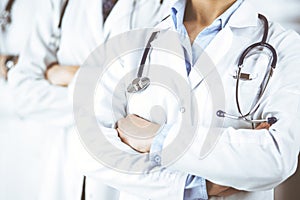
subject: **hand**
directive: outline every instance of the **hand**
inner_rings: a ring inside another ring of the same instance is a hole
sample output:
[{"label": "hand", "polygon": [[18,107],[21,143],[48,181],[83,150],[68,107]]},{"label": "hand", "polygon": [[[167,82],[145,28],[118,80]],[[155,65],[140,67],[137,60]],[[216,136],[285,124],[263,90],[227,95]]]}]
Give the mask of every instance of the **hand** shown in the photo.
[{"label": "hand", "polygon": [[206,179],[206,184],[207,192],[209,196],[226,197],[237,193],[241,191],[238,190],[227,186],[224,186],[218,185],[207,180]]},{"label": "hand", "polygon": [[7,67],[7,63],[9,60],[12,68],[16,63],[17,65],[18,60],[18,56],[4,55],[0,55],[0,77],[4,77],[2,78],[7,79],[7,74],[10,69]]},{"label": "hand", "polygon": [[260,124],[255,128],[255,130],[266,129],[268,130],[269,129],[271,125],[266,122],[264,122]]},{"label": "hand", "polygon": [[123,142],[128,145],[135,150],[142,153],[146,153],[150,151],[150,148],[152,144],[153,139],[155,136],[160,127],[160,125],[155,123],[149,122],[149,121],[135,115],[129,115],[125,118],[120,119],[117,123],[117,130],[122,141]]},{"label": "hand", "polygon": [[69,85],[73,78],[74,78],[75,74],[79,68],[79,66],[62,66],[58,64],[55,64],[48,68],[45,74],[46,79],[52,84],[54,85],[66,87]]},{"label": "hand", "polygon": [[6,79],[7,77],[7,67],[5,65],[6,60],[7,56],[2,56],[1,54],[0,59],[0,77],[2,77]]}]

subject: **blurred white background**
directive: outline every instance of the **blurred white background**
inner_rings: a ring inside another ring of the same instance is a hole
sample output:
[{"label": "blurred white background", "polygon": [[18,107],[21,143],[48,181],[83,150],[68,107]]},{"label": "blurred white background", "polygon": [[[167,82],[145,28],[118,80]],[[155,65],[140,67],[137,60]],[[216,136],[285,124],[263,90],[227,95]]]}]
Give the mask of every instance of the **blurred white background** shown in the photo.
[{"label": "blurred white background", "polygon": [[245,0],[252,2],[261,13],[264,14],[270,18],[270,20],[278,22],[283,25],[283,27],[296,30],[299,34],[300,32],[300,0]]}]

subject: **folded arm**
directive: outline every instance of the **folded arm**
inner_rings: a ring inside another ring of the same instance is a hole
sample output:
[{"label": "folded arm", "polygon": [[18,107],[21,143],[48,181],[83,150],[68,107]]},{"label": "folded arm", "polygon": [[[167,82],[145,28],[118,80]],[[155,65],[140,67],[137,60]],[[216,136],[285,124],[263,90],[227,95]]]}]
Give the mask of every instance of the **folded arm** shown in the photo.
[{"label": "folded arm", "polygon": [[55,21],[53,16],[54,16],[60,5],[54,4],[50,1],[46,1],[40,4],[40,15],[26,44],[20,55],[18,63],[14,68],[9,71],[8,76],[8,82],[12,89],[13,94],[15,98],[15,103],[16,111],[20,117],[25,117],[29,119],[42,120],[48,121],[47,123],[55,125],[64,125],[72,123],[71,106],[70,102],[68,100],[68,90],[66,88],[51,84],[45,77],[47,66],[54,62],[57,62],[56,51],[50,48],[49,45],[50,39],[53,32]]},{"label": "folded arm", "polygon": [[[300,135],[297,133],[300,128],[300,119],[299,114],[300,110],[300,88],[298,83],[300,71],[296,66],[300,66],[300,61],[298,57],[300,46],[282,42],[282,44],[277,48],[278,52],[285,52],[280,54],[278,67],[271,80],[262,102],[258,111],[260,117],[274,116],[279,120],[271,126],[262,123],[256,130],[246,129],[236,129],[232,127],[221,127],[217,130],[222,133],[220,138],[210,153],[204,158],[200,157],[200,147],[204,140],[203,133],[207,133],[207,128],[203,127],[198,127],[197,132],[197,137],[192,143],[190,147],[170,168],[186,172],[198,176],[203,177],[215,183],[228,186],[242,190],[248,191],[267,190],[275,187],[294,173],[296,168],[300,142]],[[166,141],[170,141],[170,131],[166,129]],[[164,165],[164,154],[161,154],[161,161]],[[148,145],[142,149],[149,149]],[[130,146],[136,148],[131,142]],[[162,134],[165,131],[161,130]],[[297,42],[299,40],[297,35]]]}]

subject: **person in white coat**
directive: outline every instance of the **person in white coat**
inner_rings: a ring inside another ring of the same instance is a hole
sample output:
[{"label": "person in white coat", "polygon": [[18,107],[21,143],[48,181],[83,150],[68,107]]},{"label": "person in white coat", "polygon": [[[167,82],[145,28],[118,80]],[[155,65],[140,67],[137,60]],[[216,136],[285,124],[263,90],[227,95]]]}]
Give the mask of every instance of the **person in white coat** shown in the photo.
[{"label": "person in white coat", "polygon": [[[19,60],[18,65],[9,72],[8,81],[14,92],[16,110],[18,114],[26,119],[34,120],[39,124],[43,124],[46,131],[48,127],[57,128],[52,132],[53,140],[57,142],[52,147],[52,153],[49,157],[48,170],[45,171],[46,178],[41,190],[40,199],[80,199],[83,180],[83,175],[78,171],[77,166],[72,164],[69,158],[69,137],[74,134],[72,126],[72,106],[68,100],[68,86],[79,67],[93,50],[109,38],[115,35],[131,29],[145,27],[152,27],[160,22],[165,16],[169,9],[169,2],[160,0],[150,1],[145,0],[91,1],[72,0],[68,1],[56,0],[47,0],[39,7],[38,20],[33,32]],[[100,189],[102,183],[91,178],[87,179],[85,195],[88,199],[112,199],[118,196],[113,193],[109,194]],[[102,14],[108,8],[108,13]]]},{"label": "person in white coat", "polygon": [[0,106],[0,133],[0,175],[2,179],[0,186],[0,199],[34,199],[37,197],[36,192],[40,184],[40,169],[43,163],[40,151],[46,146],[46,142],[45,137],[42,138],[38,136],[41,130],[39,126],[32,127],[30,122],[24,122],[14,111],[15,107],[11,90],[7,83],[7,71],[15,66],[19,55],[27,40],[36,20],[36,8],[38,3],[43,3],[43,1],[33,0],[0,0],[0,97],[1,101]]},{"label": "person in white coat", "polygon": [[[105,69],[100,79],[101,84],[97,85],[97,120],[107,138],[124,151],[128,151],[128,146],[121,143],[120,139],[136,151],[145,153],[150,152],[161,171],[166,173],[170,170],[176,170],[173,175],[182,173],[194,175],[191,179],[204,178],[233,190],[228,197],[211,196],[211,199],[273,199],[273,188],[293,174],[297,166],[300,138],[298,132],[299,128],[299,105],[300,101],[299,70],[300,37],[296,32],[284,30],[279,24],[267,20],[264,16],[259,14],[251,4],[244,0],[213,1],[179,0],[173,7],[171,15],[159,25],[154,35],[140,38],[150,38],[151,49],[148,53],[148,63],[139,63],[144,54],[139,52],[124,56]],[[140,196],[150,199],[163,199],[165,187],[159,187],[159,181],[164,177],[157,177],[158,184],[155,189],[141,177],[139,181],[149,194],[140,191]],[[121,153],[110,151],[99,143],[99,148],[115,161],[127,161],[130,168],[148,161],[143,158],[130,160]],[[154,117],[150,114],[152,107],[163,107],[167,118],[161,128],[154,128],[157,124],[148,122]],[[191,120],[190,124],[197,122],[195,127],[186,127],[185,137],[190,137],[190,131],[196,133],[188,144],[183,134],[174,138],[174,132],[178,133],[179,127],[183,122],[184,116]],[[175,153],[183,154],[170,163],[170,154],[164,152],[170,144]],[[197,99],[186,102],[183,95],[175,99],[173,94],[190,94],[185,91],[191,92]],[[175,180],[170,188],[182,190],[178,199],[183,199],[184,184],[178,184]],[[173,37],[168,30],[179,32],[189,38]],[[164,66],[169,70],[158,73],[155,66]],[[182,91],[180,79],[184,80],[189,90]],[[119,88],[116,109],[112,110],[115,95]],[[150,151],[155,146],[163,146],[162,152]],[[158,80],[167,80],[168,85],[163,87],[161,82],[156,84]],[[94,152],[89,143],[84,143],[89,152]],[[143,133],[149,134],[139,140],[136,136]],[[131,82],[139,69],[137,82]],[[155,139],[145,141],[145,137],[150,135]],[[211,123],[224,118],[219,125]],[[153,196],[161,189],[161,197]],[[183,146],[187,148],[182,152],[176,151]],[[243,51],[253,44],[258,48],[253,48]],[[105,180],[105,176],[99,172],[99,178]],[[147,64],[144,71],[139,71],[143,65]],[[82,78],[79,74],[77,83],[81,83]],[[79,121],[76,126],[80,130],[82,125]],[[133,76],[124,78],[124,73]],[[224,90],[222,99],[222,93],[213,94]],[[210,63],[215,67],[209,69]],[[155,81],[149,84],[148,79]],[[162,134],[164,139],[158,139]],[[77,96],[75,87],[75,101]],[[188,107],[191,103],[195,107]],[[143,177],[147,180],[147,174]]]}]

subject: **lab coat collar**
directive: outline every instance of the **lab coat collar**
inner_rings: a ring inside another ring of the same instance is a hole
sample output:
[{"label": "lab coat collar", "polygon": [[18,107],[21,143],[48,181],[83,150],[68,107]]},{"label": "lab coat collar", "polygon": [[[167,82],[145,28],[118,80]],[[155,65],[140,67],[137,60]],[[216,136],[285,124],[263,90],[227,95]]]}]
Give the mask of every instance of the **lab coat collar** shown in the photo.
[{"label": "lab coat collar", "polygon": [[[215,66],[218,66],[220,60],[226,55],[230,48],[233,40],[233,35],[232,28],[245,28],[259,25],[258,24],[258,13],[252,5],[245,0],[242,4],[231,17],[224,29],[221,30],[217,35],[211,42],[205,50],[205,54],[201,55],[196,63],[197,66],[200,62],[200,66],[201,65],[201,61],[206,60],[209,58]],[[189,80],[192,88],[195,89],[202,81],[211,71],[206,69],[204,65],[203,68],[201,67],[201,74],[199,74],[198,70],[192,67],[192,69],[189,76]],[[176,31],[175,26],[171,17],[169,17],[161,23],[158,27],[160,29]],[[186,73],[185,66],[180,69],[181,73]],[[223,39],[226,38],[226,40]]]},{"label": "lab coat collar", "polygon": [[[195,64],[191,69],[191,71],[189,77],[190,82],[192,89],[193,89],[197,88],[202,81],[211,73],[216,70],[220,61],[228,52],[231,46],[233,38],[233,34],[231,30],[227,25],[226,27],[219,32],[200,56]],[[225,40],[223,39],[226,38]]]},{"label": "lab coat collar", "polygon": [[212,63],[219,72],[220,69],[219,62],[228,52],[231,47],[233,40],[233,28],[244,28],[256,26],[258,25],[258,14],[255,8],[251,4],[246,1],[244,1],[240,7],[233,14],[229,20],[227,26],[219,32],[216,36],[207,47],[202,55],[200,56],[195,65],[196,65],[201,66],[201,72],[201,76],[193,66],[189,76],[191,85],[193,89],[197,87],[208,74],[212,72],[212,71],[205,68],[206,67],[201,65],[202,62]]},{"label": "lab coat collar", "polygon": [[161,23],[159,23],[156,27],[157,29],[166,30],[171,30],[176,31],[176,28],[172,19],[171,15],[169,15],[164,18],[166,19],[163,19]]},{"label": "lab coat collar", "polygon": [[[227,24],[228,26],[238,28],[243,28],[247,27],[256,26],[258,25],[258,12],[256,8],[250,2],[246,1],[244,1],[240,6],[233,14],[230,18]],[[169,17],[162,21],[158,26],[158,28],[168,29],[172,28],[173,30],[177,30],[176,29],[171,16],[169,16]]]},{"label": "lab coat collar", "polygon": [[243,28],[247,27],[256,26],[258,25],[258,13],[257,11],[252,4],[247,1],[244,1],[241,5],[235,12],[231,17],[228,22],[228,26],[238,28]]}]

